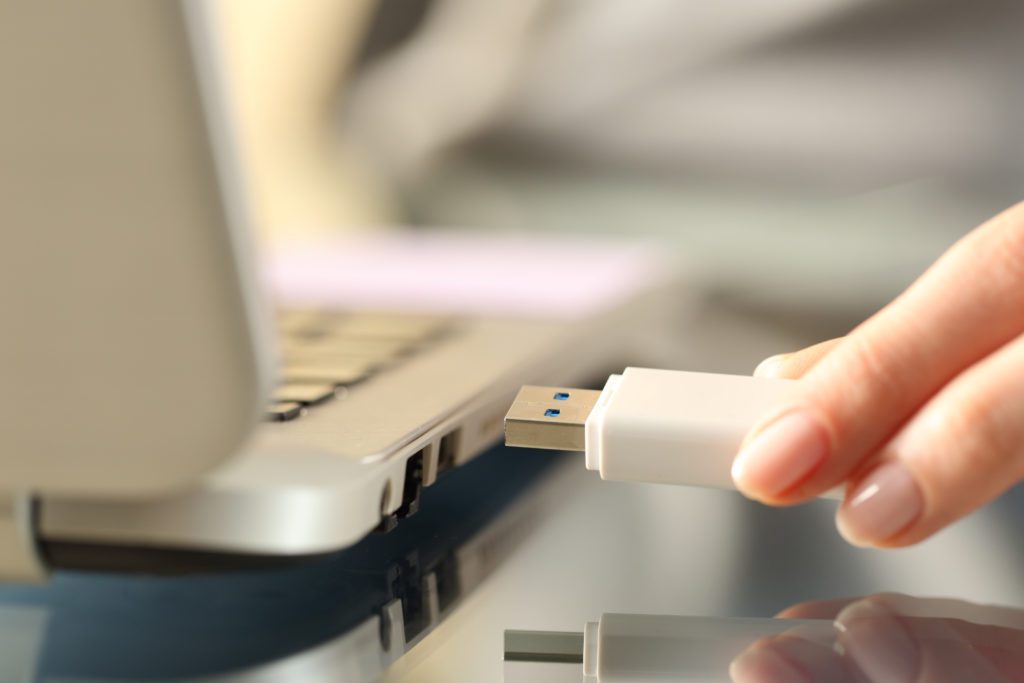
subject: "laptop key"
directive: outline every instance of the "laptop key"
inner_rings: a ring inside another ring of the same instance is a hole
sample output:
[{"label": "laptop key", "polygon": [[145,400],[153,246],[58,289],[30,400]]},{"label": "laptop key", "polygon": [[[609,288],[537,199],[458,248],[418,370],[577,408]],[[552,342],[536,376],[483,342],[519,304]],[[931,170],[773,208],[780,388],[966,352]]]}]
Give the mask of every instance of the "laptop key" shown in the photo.
[{"label": "laptop key", "polygon": [[284,356],[299,359],[315,356],[334,358],[352,357],[379,360],[388,360],[409,353],[414,349],[409,342],[381,339],[360,339],[327,336],[310,340],[301,340],[293,338],[284,338],[280,345]]},{"label": "laptop key", "polygon": [[339,323],[336,329],[338,334],[348,338],[369,339],[388,339],[414,343],[422,341],[437,335],[451,323],[446,317],[400,314],[378,314],[358,313],[350,315]]},{"label": "laptop key", "polygon": [[330,384],[336,386],[344,386],[354,384],[368,377],[373,373],[374,367],[366,363],[355,364],[307,363],[297,362],[284,365],[280,372],[284,383],[306,384],[315,383]]},{"label": "laptop key", "polygon": [[299,333],[310,328],[318,328],[323,326],[318,324],[318,320],[321,316],[321,312],[311,309],[284,309],[277,312],[277,329],[285,334]]},{"label": "laptop key", "polygon": [[289,421],[300,417],[305,411],[304,406],[297,402],[290,401],[288,402],[279,402],[271,404],[268,408],[266,415],[267,419],[273,421]]},{"label": "laptop key", "polygon": [[328,312],[313,310],[294,310],[280,314],[278,329],[284,336],[299,340],[312,341],[336,335],[336,330],[340,322],[346,318],[347,314],[335,312]]},{"label": "laptop key", "polygon": [[304,405],[317,405],[335,397],[337,392],[334,383],[288,383],[276,388],[273,394],[274,401],[278,403],[300,403]]}]

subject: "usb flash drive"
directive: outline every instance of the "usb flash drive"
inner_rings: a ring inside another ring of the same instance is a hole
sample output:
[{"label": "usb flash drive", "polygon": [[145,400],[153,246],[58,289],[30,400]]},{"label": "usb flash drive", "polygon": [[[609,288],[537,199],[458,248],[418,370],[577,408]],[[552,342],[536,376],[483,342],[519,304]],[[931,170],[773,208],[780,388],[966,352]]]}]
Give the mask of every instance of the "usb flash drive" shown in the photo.
[{"label": "usb flash drive", "polygon": [[[735,658],[760,639],[785,634],[795,639],[831,650],[837,632],[830,620],[789,620],[765,618],[735,618],[668,616],[633,614],[603,614],[598,622],[588,622],[582,632],[547,632],[506,630],[504,636],[504,660],[507,673],[510,665],[525,663],[582,665],[583,681],[599,683],[653,683],[684,681],[730,681],[729,668]],[[524,675],[521,680],[531,680]]]},{"label": "usb flash drive", "polygon": [[[637,368],[628,368],[620,375],[611,375],[602,391],[552,387],[524,386],[504,419],[507,446],[585,451],[586,468],[599,471],[602,479],[726,488],[734,488],[730,474],[731,464],[747,432],[794,389],[794,380]],[[824,497],[840,497],[838,491],[831,491]]]}]

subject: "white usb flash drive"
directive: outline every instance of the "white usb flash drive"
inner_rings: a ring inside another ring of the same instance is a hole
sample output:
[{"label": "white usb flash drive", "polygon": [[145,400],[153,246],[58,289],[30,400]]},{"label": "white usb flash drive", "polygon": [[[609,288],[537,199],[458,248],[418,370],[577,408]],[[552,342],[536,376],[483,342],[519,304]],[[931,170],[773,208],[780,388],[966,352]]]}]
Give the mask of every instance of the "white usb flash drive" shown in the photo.
[{"label": "white usb flash drive", "polygon": [[733,618],[615,614],[603,614],[599,622],[586,623],[583,632],[573,633],[506,630],[504,638],[504,659],[506,668],[517,663],[549,663],[582,665],[583,679],[589,683],[659,683],[673,681],[728,682],[730,665],[737,656],[760,639],[785,634],[794,639],[828,648],[835,642],[836,631],[830,620],[790,620],[763,618]]},{"label": "white usb flash drive", "polygon": [[[585,451],[587,469],[599,471],[602,479],[726,488],[734,488],[730,474],[731,465],[747,432],[763,417],[784,402],[796,383],[792,380],[628,367],[621,375],[611,375],[602,391],[530,386],[523,387],[505,418],[506,444],[510,446]],[[838,497],[838,492],[830,492],[826,497]]]}]

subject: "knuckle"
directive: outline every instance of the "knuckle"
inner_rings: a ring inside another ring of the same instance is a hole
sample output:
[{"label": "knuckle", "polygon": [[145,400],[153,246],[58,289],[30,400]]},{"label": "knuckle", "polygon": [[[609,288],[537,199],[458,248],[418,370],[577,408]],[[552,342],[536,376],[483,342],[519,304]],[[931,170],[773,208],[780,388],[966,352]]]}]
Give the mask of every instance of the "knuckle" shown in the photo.
[{"label": "knuckle", "polygon": [[1009,278],[1015,282],[1024,280],[1024,202],[998,216],[971,235],[973,246],[989,265],[991,273]]},{"label": "knuckle", "polygon": [[914,604],[915,599],[907,594],[895,592],[880,592],[871,595],[867,599],[886,609],[895,614],[907,613],[909,607]]},{"label": "knuckle", "polygon": [[1017,280],[1024,280],[1024,220],[1007,221],[1004,229],[1000,233],[996,242],[996,257],[1010,276]]},{"label": "knuckle", "polygon": [[877,445],[872,443],[873,424],[881,416],[900,410],[900,403],[904,401],[907,389],[901,377],[899,356],[891,354],[892,349],[865,336],[851,340],[843,352],[806,386],[808,404],[813,406],[828,436],[831,456],[815,475],[809,478],[797,491],[802,495],[813,495],[838,484],[865,466]]},{"label": "knuckle", "polygon": [[900,387],[892,360],[884,356],[879,345],[871,342],[863,342],[855,346],[848,361],[848,368],[854,381],[859,383],[870,395],[868,400],[875,400],[878,395],[885,395],[899,393]]},{"label": "knuckle", "polygon": [[990,471],[1005,463],[1014,452],[1013,436],[998,417],[999,412],[992,399],[985,396],[975,396],[969,401],[958,402],[956,406],[945,411],[940,417],[945,439],[955,447],[963,461],[960,465]]},{"label": "knuckle", "polygon": [[[865,425],[865,416],[875,415],[899,403],[905,392],[899,377],[900,362],[893,355],[892,343],[887,347],[867,334],[859,334],[843,349],[842,354],[824,368],[821,374],[816,373],[809,387],[810,401],[817,408],[828,428],[833,447],[845,452],[859,442]],[[832,474],[851,465],[842,457],[833,466],[825,469]]]}]

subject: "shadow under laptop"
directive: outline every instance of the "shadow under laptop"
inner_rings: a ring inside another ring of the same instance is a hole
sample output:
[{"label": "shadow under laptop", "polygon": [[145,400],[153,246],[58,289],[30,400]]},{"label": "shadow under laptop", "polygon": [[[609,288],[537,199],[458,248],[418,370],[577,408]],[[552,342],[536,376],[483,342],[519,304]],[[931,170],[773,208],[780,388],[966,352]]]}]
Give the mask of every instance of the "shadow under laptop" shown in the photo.
[{"label": "shadow under laptop", "polygon": [[[537,524],[561,499],[547,474],[566,462],[561,454],[496,448],[446,475],[437,485],[425,490],[422,509],[387,533],[373,534],[351,548],[304,563],[175,576],[161,576],[74,570],[57,572],[47,587],[0,587],[0,634],[8,634],[0,671],[5,682],[73,678],[100,681],[190,679],[245,681],[279,680],[372,680],[442,621],[462,599],[494,571]],[[132,557],[125,565],[136,569],[159,560],[161,554]],[[189,557],[164,554],[172,569],[180,570]]]}]

